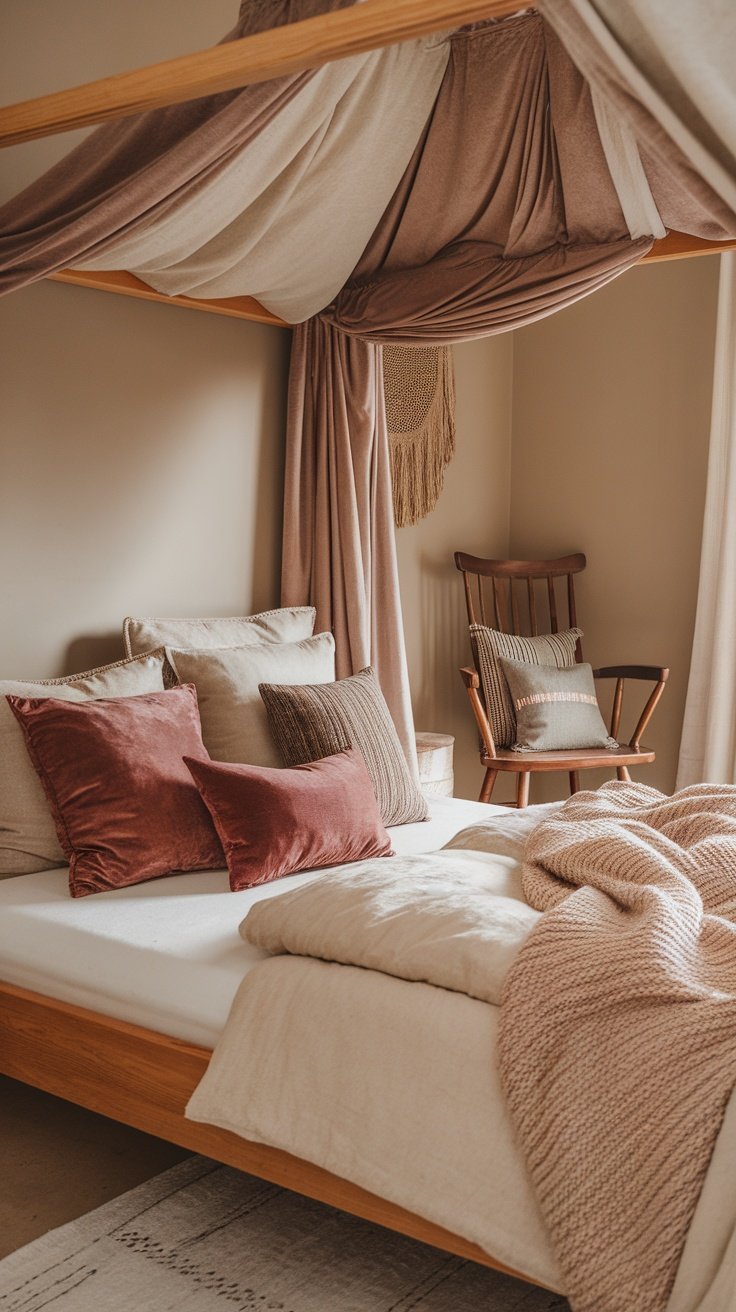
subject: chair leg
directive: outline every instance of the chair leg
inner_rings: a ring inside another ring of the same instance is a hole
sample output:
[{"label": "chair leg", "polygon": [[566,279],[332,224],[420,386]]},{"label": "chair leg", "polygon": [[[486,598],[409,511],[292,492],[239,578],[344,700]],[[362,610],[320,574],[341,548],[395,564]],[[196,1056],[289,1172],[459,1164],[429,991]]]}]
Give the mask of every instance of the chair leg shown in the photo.
[{"label": "chair leg", "polygon": [[479,798],[479,802],[489,803],[491,798],[495,783],[499,772],[489,767],[486,771]]},{"label": "chair leg", "polygon": [[530,772],[520,772],[517,776],[517,787],[516,800],[517,808],[527,808],[529,801]]},{"label": "chair leg", "polygon": [[579,771],[570,771],[569,776],[570,794],[573,795],[578,792],[580,787],[579,780]]},{"label": "chair leg", "polygon": [[631,777],[628,768],[625,766],[619,766],[616,771],[618,781],[631,782]]}]

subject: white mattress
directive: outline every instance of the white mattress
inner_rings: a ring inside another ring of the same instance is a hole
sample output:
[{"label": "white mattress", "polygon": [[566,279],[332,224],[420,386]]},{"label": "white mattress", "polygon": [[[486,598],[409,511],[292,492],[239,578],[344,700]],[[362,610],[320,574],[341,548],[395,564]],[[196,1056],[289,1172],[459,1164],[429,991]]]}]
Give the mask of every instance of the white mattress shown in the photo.
[{"label": "white mattress", "polygon": [[[245,973],[266,955],[240,939],[237,927],[254,901],[281,893],[315,877],[313,873],[292,876],[252,890],[230,893],[225,871],[183,874],[80,899],[69,897],[66,868],[0,881],[0,976],[4,981],[205,1047],[213,1047],[224,1027],[234,995]],[[442,846],[461,829],[503,809],[461,799],[430,797],[431,821],[389,829],[395,850],[402,855],[430,851]]]}]

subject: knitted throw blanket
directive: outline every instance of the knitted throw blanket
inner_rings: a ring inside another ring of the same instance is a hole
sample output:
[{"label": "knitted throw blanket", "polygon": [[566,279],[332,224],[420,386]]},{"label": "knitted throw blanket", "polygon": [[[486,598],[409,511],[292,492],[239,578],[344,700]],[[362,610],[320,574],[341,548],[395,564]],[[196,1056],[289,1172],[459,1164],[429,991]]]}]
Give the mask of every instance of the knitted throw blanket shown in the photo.
[{"label": "knitted throw blanket", "polygon": [[523,890],[532,907],[544,911],[504,984],[500,1041],[502,1078],[516,1129],[565,1278],[565,1289],[575,1312],[664,1312],[727,1101],[736,1081],[736,787],[697,785],[668,797],[642,784],[615,782],[575,796],[531,834],[525,852]]}]

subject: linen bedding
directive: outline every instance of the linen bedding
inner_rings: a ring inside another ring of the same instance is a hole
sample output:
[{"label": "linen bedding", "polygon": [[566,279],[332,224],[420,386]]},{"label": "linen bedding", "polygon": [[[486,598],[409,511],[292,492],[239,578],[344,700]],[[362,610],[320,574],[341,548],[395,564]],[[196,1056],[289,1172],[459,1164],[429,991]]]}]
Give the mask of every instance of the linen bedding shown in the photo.
[{"label": "linen bedding", "polygon": [[[212,1049],[222,1033],[233,998],[245,974],[266,956],[238,935],[239,924],[254,901],[271,897],[322,876],[320,871],[300,874],[254,889],[231,893],[226,870],[177,874],[83,899],[69,897],[68,870],[64,867],[0,881],[0,979],[12,984],[195,1044]],[[388,830],[395,850],[403,854],[433,850],[473,821],[499,810],[476,802],[435,796],[429,799],[431,820]]]},{"label": "linen bedding", "polygon": [[[509,837],[509,820],[478,825],[453,840],[448,851],[393,863],[392,880],[372,862],[252,909],[243,930],[251,942],[279,954],[256,969],[239,989],[230,1021],[187,1114],[305,1157],[468,1238],[548,1287],[565,1288],[577,1310],[733,1312],[736,1290],[736,1105],[730,1064],[733,1042],[733,874],[717,874],[719,853],[735,852],[736,789],[717,800],[724,818],[715,845],[704,836],[714,830],[713,801],[703,795],[673,811],[671,801],[635,785],[607,785],[599,794],[581,794],[547,819],[528,840],[539,861],[522,879],[543,884],[566,870],[575,877],[574,829],[614,822],[630,837],[606,848],[618,881],[633,891],[634,918],[627,919],[616,899],[620,889],[579,893],[561,903],[575,920],[575,899],[585,902],[576,936],[589,948],[596,931],[608,949],[618,934],[625,961],[634,923],[646,964],[641,993],[625,977],[603,971],[599,952],[598,979],[615,980],[628,1019],[639,1033],[651,1022],[652,978],[669,962],[678,987],[659,990],[659,1007],[670,997],[720,1008],[709,1038],[718,1040],[697,1119],[697,1085],[704,1065],[688,1063],[676,1037],[669,1071],[673,1096],[655,1098],[650,1115],[651,1085],[641,1099],[639,1071],[628,1082],[626,1066],[603,1044],[585,1066],[588,1100],[583,1106],[576,1090],[577,1016],[597,1013],[599,1028],[606,1034],[616,1013],[616,992],[600,1026],[601,998],[592,990],[588,1014],[572,947],[555,964],[548,937],[560,931],[553,911],[541,916],[522,897],[521,843]],[[633,1172],[642,1197],[625,1197],[625,1214],[616,1214],[618,1180],[598,1166],[609,1154],[616,1164],[633,1145]],[[529,1137],[557,1167],[550,1186]],[[645,1230],[652,1270],[638,1262],[638,1228]],[[674,1197],[667,1197],[668,1146],[676,1150]],[[649,858],[631,873],[631,834]],[[508,997],[517,998],[523,1018],[514,1037]],[[706,968],[697,979],[699,932],[704,931]],[[570,1188],[577,1205],[568,1214],[556,1191]],[[544,969],[533,972],[534,943],[544,945]],[[566,1157],[555,1155],[555,1134],[573,1143]],[[556,876],[540,875],[540,864],[553,851]],[[700,921],[693,876],[702,871]],[[532,970],[532,984],[512,985],[518,974]],[[572,972],[576,1005],[564,1006]],[[620,1269],[620,1285],[610,1284],[609,1271]]]}]

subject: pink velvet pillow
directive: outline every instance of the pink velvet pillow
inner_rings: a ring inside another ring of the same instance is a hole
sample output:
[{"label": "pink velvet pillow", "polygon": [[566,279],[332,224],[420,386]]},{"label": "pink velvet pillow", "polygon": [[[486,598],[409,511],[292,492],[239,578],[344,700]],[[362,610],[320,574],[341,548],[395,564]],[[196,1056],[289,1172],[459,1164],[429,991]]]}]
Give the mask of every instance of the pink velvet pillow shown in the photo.
[{"label": "pink velvet pillow", "polygon": [[11,696],[6,698],[22,729],[31,759],[40,777],[55,822],[61,847],[69,862],[70,893],[75,897],[142,882],[172,872],[223,867],[223,853],[208,812],[182,758],[208,758],[202,742],[196,691],[192,684],[170,690],[128,697],[78,702]]},{"label": "pink velvet pillow", "polygon": [[352,748],[319,760],[288,769],[219,763],[186,757],[185,761],[211,814],[224,848],[232,891],[268,882],[291,873],[356,861],[364,858],[393,855],[390,838],[383,825],[371,782],[361,754]]}]

